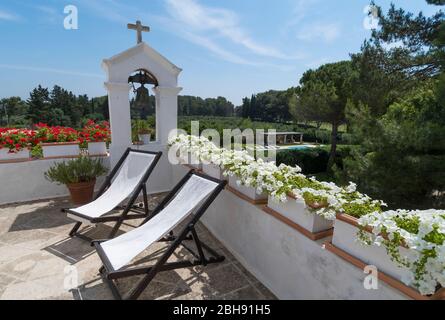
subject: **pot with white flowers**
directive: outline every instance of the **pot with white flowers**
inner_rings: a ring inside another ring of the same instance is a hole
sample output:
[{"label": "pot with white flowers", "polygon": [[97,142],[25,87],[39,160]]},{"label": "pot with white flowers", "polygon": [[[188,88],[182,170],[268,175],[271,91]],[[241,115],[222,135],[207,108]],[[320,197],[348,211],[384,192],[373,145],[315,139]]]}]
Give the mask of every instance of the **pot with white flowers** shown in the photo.
[{"label": "pot with white flowers", "polygon": [[182,164],[195,169],[198,170],[202,170],[203,166],[203,165],[198,155],[194,155],[196,154],[192,152],[186,152],[182,150],[178,153],[179,162]]},{"label": "pot with white flowers", "polygon": [[200,153],[202,161],[202,171],[206,174],[216,179],[223,180],[228,180],[228,178],[224,175],[224,171],[221,166],[221,162],[220,158],[221,154],[221,150],[212,144],[206,148],[202,148]]},{"label": "pot with white flowers", "polygon": [[222,180],[226,180],[227,179],[223,174],[223,170],[217,165],[213,163],[206,163],[204,162],[202,166],[202,169],[204,173],[216,179]]},{"label": "pot with white flowers", "polygon": [[330,230],[333,228],[334,220],[325,218],[323,215],[317,213],[317,210],[323,210],[324,206],[312,204],[307,205],[304,198],[296,196],[295,194],[290,193],[282,200],[269,196],[268,203],[268,207],[311,233],[315,234]]},{"label": "pot with white flowers", "polygon": [[268,203],[268,207],[313,234],[319,234],[320,238],[331,235],[328,231],[332,229],[335,218],[335,212],[329,208],[329,202],[333,198],[329,196],[328,191],[332,189],[332,185],[328,183],[320,182],[300,174],[301,169],[297,167],[293,168],[285,166],[281,166],[279,171],[273,174],[275,180],[273,190],[274,190],[269,197]]},{"label": "pot with white flowers", "polygon": [[242,194],[254,202],[258,203],[258,204],[262,203],[266,203],[268,198],[267,194],[263,192],[258,192],[257,188],[251,185],[249,185],[242,181],[236,176],[234,175],[230,176],[229,174],[229,187],[238,192]]},{"label": "pot with white flowers", "polygon": [[70,193],[71,201],[74,205],[82,205],[91,202],[93,198],[95,184],[97,178],[107,173],[107,169],[103,164],[101,159],[95,159],[87,157],[81,157],[65,162],[58,162],[53,166],[44,174],[46,179],[52,182],[66,185]]},{"label": "pot with white flowers", "polygon": [[[253,158],[247,152],[222,149],[216,151],[214,146],[207,138],[182,135],[172,138],[169,142],[170,147],[182,148],[187,152],[206,151],[218,156],[212,161],[219,164],[230,177],[230,186],[254,199],[258,193],[267,192],[271,199],[270,204],[276,210],[289,217],[303,211],[303,198],[307,210],[330,221],[336,217],[332,245],[326,247],[346,259],[352,258],[352,263],[356,264],[358,259],[367,264],[376,266],[380,272],[385,273],[394,279],[401,281],[415,289],[422,295],[434,295],[434,299],[440,299],[443,294],[445,285],[445,210],[410,211],[402,210],[383,212],[385,205],[382,201],[374,200],[356,190],[356,186],[352,183],[345,187],[340,187],[332,183],[320,182],[313,178],[308,178],[301,174],[298,169],[284,165],[277,166],[273,163],[267,163]],[[288,205],[281,206],[271,202],[275,199]],[[411,293],[413,290],[398,286],[400,290]],[[298,199],[291,199],[294,194]],[[395,282],[390,282],[396,286]]]},{"label": "pot with white flowers", "polygon": [[441,287],[445,287],[445,211],[432,210],[428,211],[415,211],[399,210],[395,211],[367,210],[363,212],[352,210],[348,213],[341,213],[337,215],[332,243],[336,247],[359,259],[366,264],[376,266],[378,270],[415,289],[422,295],[434,295]]},{"label": "pot with white flowers", "polygon": [[221,163],[225,170],[224,174],[229,177],[228,182],[229,189],[246,197],[255,204],[266,204],[268,196],[264,187],[265,187],[261,180],[262,174],[268,172],[268,163],[266,163],[261,160],[256,161],[254,157],[243,151],[225,151],[221,153]]}]

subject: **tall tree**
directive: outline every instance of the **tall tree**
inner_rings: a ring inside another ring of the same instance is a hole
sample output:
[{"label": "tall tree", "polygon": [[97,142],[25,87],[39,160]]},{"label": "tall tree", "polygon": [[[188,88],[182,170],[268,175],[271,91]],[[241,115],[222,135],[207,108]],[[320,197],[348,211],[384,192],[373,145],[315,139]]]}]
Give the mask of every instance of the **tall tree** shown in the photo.
[{"label": "tall tree", "polygon": [[251,106],[250,99],[247,97],[245,97],[242,102],[241,110],[242,108],[241,114],[243,118],[248,118],[250,113],[250,104]]},{"label": "tall tree", "polygon": [[338,140],[338,132],[339,126],[345,123],[345,110],[348,103],[352,96],[352,84],[356,76],[356,74],[350,61],[344,61],[331,64],[326,64],[315,70],[306,71],[300,81],[300,86],[299,93],[296,99],[296,114],[309,121],[317,121],[330,123],[332,127],[331,140],[331,147],[328,165],[328,170],[332,168],[335,160]]},{"label": "tall tree", "polygon": [[[345,163],[347,178],[358,182],[363,191],[377,197],[381,197],[395,207],[443,207],[442,199],[430,201],[436,195],[443,195],[445,172],[445,78],[444,73],[445,15],[441,10],[428,18],[421,13],[415,14],[398,9],[393,4],[386,15],[379,7],[380,28],[373,31],[371,40],[366,42],[361,53],[352,58],[360,68],[359,84],[356,90],[355,102],[348,110],[352,131],[362,144]],[[429,4],[443,5],[445,1],[439,0],[427,0]]]},{"label": "tall tree", "polygon": [[440,208],[445,204],[443,193],[445,189],[445,106],[438,101],[434,91],[434,83],[429,83],[415,89],[403,99],[391,105],[386,114],[381,117],[375,118],[367,111],[365,106],[354,114],[357,121],[353,122],[354,133],[361,142],[360,148],[354,153],[352,158],[345,160],[345,166],[348,178],[357,182],[362,190],[375,197],[383,199],[393,207],[410,208],[427,208],[433,206]]},{"label": "tall tree", "polygon": [[27,104],[19,97],[11,97],[9,98],[5,98],[0,100],[0,125],[18,125],[16,124],[23,125],[27,123],[24,118],[27,112]]},{"label": "tall tree", "polygon": [[49,117],[49,112],[51,104],[50,101],[50,95],[48,89],[43,87],[40,85],[30,93],[30,98],[26,101],[29,107],[28,112],[28,117],[32,124],[35,124],[39,122],[46,122]]},{"label": "tall tree", "polygon": [[[445,65],[445,35],[444,14],[441,10],[428,18],[421,12],[416,15],[391,5],[388,13],[384,14],[381,8],[377,7],[380,27],[374,30],[370,40],[365,41],[360,53],[352,55],[352,59],[356,67],[361,72],[354,89],[356,102],[360,101],[368,106],[373,114],[377,116],[383,115],[389,106],[404,96],[417,86],[418,82],[426,80],[439,75]],[[444,4],[444,0],[427,0],[428,3],[437,4]]]},{"label": "tall tree", "polygon": [[248,117],[252,120],[254,120],[258,118],[258,115],[260,106],[257,100],[257,95],[253,94],[250,100],[250,105]]}]

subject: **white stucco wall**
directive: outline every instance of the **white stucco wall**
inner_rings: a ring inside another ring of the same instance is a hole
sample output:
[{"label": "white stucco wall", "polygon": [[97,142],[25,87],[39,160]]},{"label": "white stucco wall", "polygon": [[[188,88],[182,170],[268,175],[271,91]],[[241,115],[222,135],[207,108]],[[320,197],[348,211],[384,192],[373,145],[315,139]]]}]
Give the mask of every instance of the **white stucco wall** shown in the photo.
[{"label": "white stucco wall", "polygon": [[[59,162],[66,161],[69,159],[59,159],[55,160],[38,160],[15,163],[0,163],[0,205],[18,202],[23,202],[68,196],[69,192],[65,186],[49,182],[44,178],[44,174],[53,164]],[[109,166],[109,158],[103,158],[104,165]],[[97,181],[96,188],[103,182],[103,177]]]},{"label": "white stucco wall", "polygon": [[[327,239],[315,242],[307,238],[292,228],[264,212],[261,206],[255,206],[239,198],[232,193],[224,190],[205,214],[201,220],[204,224],[246,268],[252,273],[280,299],[379,299],[383,300],[408,299],[403,294],[380,281],[378,290],[366,290],[362,284],[366,276],[364,272],[330,252],[323,249],[322,245]],[[189,169],[179,166],[174,166],[174,177],[177,182]]]},{"label": "white stucco wall", "polygon": [[102,66],[106,74],[106,81],[105,85],[107,89],[109,98],[109,107],[112,141],[110,148],[111,162],[112,165],[116,164],[120,156],[127,147],[131,146],[131,118],[129,96],[130,87],[128,83],[128,77],[137,70],[143,69],[149,72],[156,78],[158,85],[154,88],[154,92],[156,99],[156,139],[159,144],[166,145],[170,131],[177,128],[178,93],[183,89],[178,86],[178,76],[182,70],[144,42],[128,49],[108,59],[104,60]]},{"label": "white stucco wall", "polygon": [[148,145],[137,146],[133,146],[134,149],[142,150],[146,151],[157,152],[161,151],[163,154],[156,167],[153,171],[147,182],[147,191],[149,194],[153,194],[165,192],[170,191],[173,187],[173,177],[172,173],[173,169],[172,166],[168,160],[168,151],[167,146],[157,143],[152,143]]},{"label": "white stucco wall", "polygon": [[[49,182],[44,177],[44,173],[55,163],[69,160],[70,159],[44,160],[10,163],[0,163],[0,205],[18,202],[23,202],[68,196],[69,192],[65,186]],[[168,160],[167,147],[158,143],[141,146],[132,146],[132,148],[148,151],[157,152],[162,151],[163,155],[149,178],[147,185],[147,193],[152,194],[166,192],[172,189],[173,185],[172,167]],[[104,165],[110,168],[110,156],[103,158]],[[97,190],[105,179],[103,177],[98,179],[96,186]]]}]

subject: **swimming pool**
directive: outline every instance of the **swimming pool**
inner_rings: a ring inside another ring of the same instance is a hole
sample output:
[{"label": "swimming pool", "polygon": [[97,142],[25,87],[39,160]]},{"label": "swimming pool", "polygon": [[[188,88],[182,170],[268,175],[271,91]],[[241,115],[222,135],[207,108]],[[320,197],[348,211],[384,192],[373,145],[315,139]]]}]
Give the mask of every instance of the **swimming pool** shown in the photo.
[{"label": "swimming pool", "polygon": [[280,150],[303,150],[316,148],[319,146],[315,145],[294,145],[292,146],[279,146]]}]

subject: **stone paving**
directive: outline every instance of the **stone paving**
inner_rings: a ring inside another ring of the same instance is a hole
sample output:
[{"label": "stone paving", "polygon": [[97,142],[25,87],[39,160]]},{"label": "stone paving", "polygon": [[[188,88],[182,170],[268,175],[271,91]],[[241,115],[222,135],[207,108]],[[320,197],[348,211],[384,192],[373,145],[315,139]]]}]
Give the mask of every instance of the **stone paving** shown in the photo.
[{"label": "stone paving", "polygon": [[[16,205],[0,206],[0,300],[21,299],[72,299],[101,300],[113,298],[107,285],[103,283],[98,273],[101,263],[93,248],[86,241],[66,236],[73,225],[73,221],[60,212],[61,207],[70,207],[68,200],[49,200]],[[233,300],[244,299],[248,300],[277,299],[258,280],[245,269],[241,265],[202,225],[198,225],[197,231],[201,239],[226,257],[225,262],[204,267],[185,268],[158,274],[139,299],[171,299],[192,300],[224,299]],[[167,245],[159,243],[153,246],[133,261],[147,264],[164,251]],[[102,240],[110,229],[107,224],[87,231],[87,236]],[[128,292],[139,278],[119,279],[118,286],[122,293]],[[170,261],[190,257],[189,252],[182,248],[177,250]],[[129,231],[138,221],[133,221],[122,227],[122,232]],[[150,201],[152,208],[159,199],[154,196]]]}]

